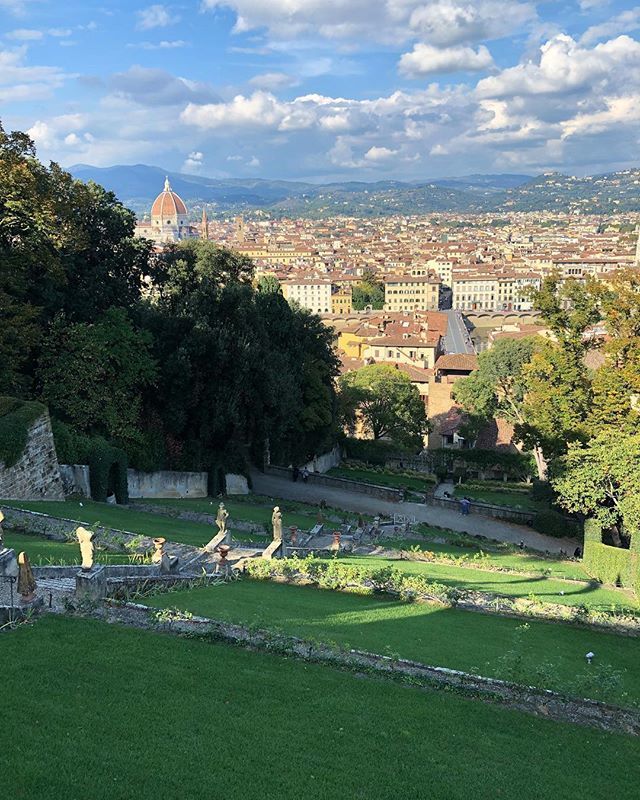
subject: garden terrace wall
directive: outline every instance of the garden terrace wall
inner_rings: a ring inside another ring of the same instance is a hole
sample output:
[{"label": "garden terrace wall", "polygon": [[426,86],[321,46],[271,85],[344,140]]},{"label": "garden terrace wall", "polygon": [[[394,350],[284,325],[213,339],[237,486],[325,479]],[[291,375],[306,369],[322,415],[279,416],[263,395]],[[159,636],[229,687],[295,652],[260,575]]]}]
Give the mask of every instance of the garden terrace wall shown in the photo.
[{"label": "garden terrace wall", "polygon": [[49,415],[46,411],[29,425],[24,451],[10,467],[0,459],[0,497],[25,500],[64,500],[63,486],[58,464]]},{"label": "garden terrace wall", "polygon": [[[316,473],[310,473],[308,480],[310,484],[330,487],[368,495],[376,498],[393,502],[402,502],[404,493],[401,489],[397,489],[348,479]],[[285,477],[291,479],[292,475],[291,469],[283,467],[271,466],[265,467],[265,473]]]},{"label": "garden terrace wall", "polygon": [[[493,518],[505,520],[524,525],[532,525],[536,517],[536,512],[532,512],[515,509],[511,507],[471,501],[469,507],[470,513],[476,514]],[[431,499],[430,504],[439,507],[451,510],[459,511],[460,507],[460,499],[437,498],[435,497]]]},{"label": "garden terrace wall", "polygon": [[132,498],[184,498],[188,497],[201,498],[208,496],[208,476],[207,472],[160,471],[148,473],[127,469],[128,495]]},{"label": "garden terrace wall", "polygon": [[101,619],[144,629],[155,629],[174,634],[226,642],[250,648],[267,650],[298,658],[332,665],[337,667],[386,675],[408,680],[414,685],[451,690],[475,697],[482,697],[518,710],[555,719],[621,733],[640,735],[640,712],[591,700],[572,698],[558,693],[404,659],[393,659],[387,656],[355,650],[344,651],[329,645],[253,629],[237,624],[196,616],[186,618],[179,612],[172,617],[171,611],[154,609],[137,603],[107,601],[93,613]]}]

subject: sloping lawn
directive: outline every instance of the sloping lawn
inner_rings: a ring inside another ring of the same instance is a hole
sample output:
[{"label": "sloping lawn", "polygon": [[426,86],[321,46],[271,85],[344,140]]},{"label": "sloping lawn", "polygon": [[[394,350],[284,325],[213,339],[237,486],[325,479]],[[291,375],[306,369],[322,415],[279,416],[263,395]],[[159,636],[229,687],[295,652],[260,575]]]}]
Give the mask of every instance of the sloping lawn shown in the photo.
[{"label": "sloping lawn", "polygon": [[329,470],[327,475],[337,477],[394,488],[407,489],[423,492],[432,487],[434,482],[426,476],[422,477],[406,476],[389,472],[378,472],[374,470],[360,469],[353,469],[342,467],[334,467]]},{"label": "sloping lawn", "polygon": [[501,595],[519,597],[528,597],[533,595],[541,601],[566,605],[583,605],[596,609],[608,609],[612,607],[640,609],[640,604],[631,591],[603,586],[593,582],[566,581],[541,575],[526,576],[427,562],[409,561],[371,556],[343,556],[349,563],[365,565],[369,567],[378,568],[385,566],[392,566],[409,573],[423,575],[435,582],[467,589]]},{"label": "sloping lawn", "polygon": [[471,562],[481,561],[496,566],[528,572],[538,572],[560,578],[580,580],[589,580],[588,576],[582,567],[582,562],[550,558],[545,558],[525,550],[521,551],[511,545],[480,541],[469,535],[432,528],[426,525],[418,525],[415,539],[381,540],[380,546],[386,548],[409,550],[414,547],[457,558],[467,556]]},{"label": "sloping lawn", "polygon": [[7,698],[0,734],[3,796],[25,800],[132,800],[202,800],[219,797],[228,800],[447,800],[580,800],[635,799],[640,775],[637,739],[546,720],[444,693],[427,692],[265,654],[112,626],[93,621],[49,616],[2,637],[3,688]]},{"label": "sloping lawn", "polygon": [[[245,502],[224,498],[222,501],[229,513],[230,528],[234,520],[257,523],[263,525],[266,530],[270,530],[273,507],[278,504],[282,512],[284,526],[294,525],[303,530],[308,530],[317,524],[317,510],[313,511],[310,506],[309,514],[292,509],[295,504],[285,500],[261,504]],[[163,506],[185,511],[216,515],[220,499],[203,498],[199,499],[184,499],[172,498],[170,499],[137,499],[132,502],[150,505]],[[350,513],[350,517],[356,518],[358,516]]]},{"label": "sloping lawn", "polygon": [[68,500],[64,502],[42,501],[12,501],[2,500],[3,504],[82,522],[92,526],[99,522],[103,526],[151,537],[162,536],[172,541],[198,546],[202,546],[208,542],[217,531],[217,527],[188,521],[184,521],[142,512],[132,511],[123,506],[119,506],[87,500],[82,500],[82,505],[76,500]]},{"label": "sloping lawn", "polygon": [[[13,548],[16,552],[25,551],[29,557],[30,562],[34,565],[69,565],[76,564],[80,565],[81,561],[79,545],[73,542],[65,542],[50,540],[39,536],[16,533],[12,531],[5,531],[4,538],[6,547]],[[94,556],[97,563],[110,563],[117,564],[130,563],[127,555],[98,550]]]},{"label": "sloping lawn", "polygon": [[[424,604],[412,604],[336,592],[309,587],[298,587],[266,581],[245,580],[222,587],[206,587],[157,595],[143,600],[144,604],[187,610],[195,614],[284,631],[289,634],[336,643],[342,646],[414,659],[433,665],[458,669],[540,685],[544,688],[574,689],[581,695],[576,676],[587,674],[596,675],[595,685],[588,687],[587,695],[599,695],[598,671],[604,663],[623,674],[615,696],[619,701],[640,700],[640,674],[637,668],[640,640],[563,624],[530,621],[524,630],[520,620]],[[511,673],[511,660],[502,661],[511,650],[523,659],[516,675]],[[584,655],[592,650],[598,661],[589,674]],[[541,664],[553,665],[541,674]]]},{"label": "sloping lawn", "polygon": [[501,506],[505,506],[522,510],[536,512],[549,509],[548,503],[534,500],[526,493],[502,491],[498,489],[480,488],[473,488],[463,485],[455,487],[454,493],[456,498],[464,497],[481,502]]}]

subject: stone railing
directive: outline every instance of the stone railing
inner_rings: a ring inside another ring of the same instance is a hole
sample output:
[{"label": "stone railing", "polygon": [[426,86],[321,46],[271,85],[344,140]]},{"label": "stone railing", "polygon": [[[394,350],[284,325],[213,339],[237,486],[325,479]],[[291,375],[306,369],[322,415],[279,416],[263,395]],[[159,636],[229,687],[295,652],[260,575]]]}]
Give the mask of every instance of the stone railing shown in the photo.
[{"label": "stone railing", "polygon": [[[357,481],[339,477],[316,473],[310,473],[308,479],[308,485],[319,485],[367,495],[380,499],[392,502],[402,502],[404,494],[402,490],[384,486]],[[292,472],[289,468],[272,466],[265,467],[265,473],[285,477],[292,479]],[[302,481],[301,477],[297,480]]]},{"label": "stone railing", "polygon": [[[535,520],[536,512],[522,510],[507,506],[497,505],[480,502],[471,500],[469,504],[469,513],[510,521],[518,524],[531,526]],[[460,498],[438,498],[432,497],[428,504],[438,507],[460,512]]]}]

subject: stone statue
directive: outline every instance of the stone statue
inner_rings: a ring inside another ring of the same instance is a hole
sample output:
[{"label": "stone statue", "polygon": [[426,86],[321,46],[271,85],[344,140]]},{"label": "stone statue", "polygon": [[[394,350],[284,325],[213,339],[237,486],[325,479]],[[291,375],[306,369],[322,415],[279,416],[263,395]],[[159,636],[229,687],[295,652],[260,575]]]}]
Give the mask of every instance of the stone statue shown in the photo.
[{"label": "stone statue", "polygon": [[0,549],[1,551],[4,547],[3,534],[2,523],[4,520],[4,515],[2,511],[0,509]]},{"label": "stone statue", "polygon": [[219,529],[219,534],[226,534],[227,532],[226,527],[229,514],[225,507],[223,503],[220,503],[216,518],[216,523]]},{"label": "stone statue", "polygon": [[87,571],[92,569],[94,562],[94,546],[93,541],[95,533],[80,526],[76,530],[76,534],[80,545],[82,560],[82,570]]},{"label": "stone statue", "polygon": [[273,512],[272,517],[273,539],[276,540],[282,540],[283,537],[282,532],[282,515],[278,506],[275,506]]},{"label": "stone statue", "polygon": [[19,553],[18,560],[18,576],[17,589],[22,598],[23,603],[31,602],[35,596],[36,583],[27,554],[24,551]]}]

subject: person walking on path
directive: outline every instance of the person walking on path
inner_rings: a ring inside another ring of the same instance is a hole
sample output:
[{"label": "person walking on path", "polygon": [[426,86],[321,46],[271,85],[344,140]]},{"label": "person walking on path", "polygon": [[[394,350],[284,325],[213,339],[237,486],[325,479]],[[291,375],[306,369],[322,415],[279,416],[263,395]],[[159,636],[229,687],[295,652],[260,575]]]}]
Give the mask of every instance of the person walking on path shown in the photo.
[{"label": "person walking on path", "polygon": [[469,515],[470,503],[467,497],[463,497],[460,501],[460,510],[461,514],[465,516]]}]

